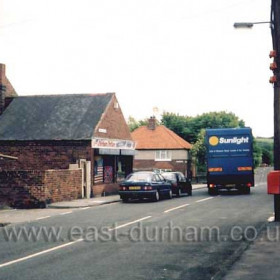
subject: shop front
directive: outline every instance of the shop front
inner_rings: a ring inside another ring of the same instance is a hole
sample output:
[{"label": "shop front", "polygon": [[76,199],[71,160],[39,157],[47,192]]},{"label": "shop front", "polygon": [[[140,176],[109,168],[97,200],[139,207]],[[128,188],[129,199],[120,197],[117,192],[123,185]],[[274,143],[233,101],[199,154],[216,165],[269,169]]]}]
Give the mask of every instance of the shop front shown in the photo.
[{"label": "shop front", "polygon": [[93,179],[93,191],[94,195],[105,195],[111,193],[116,193],[118,189],[118,183],[123,180],[126,176],[132,172],[133,168],[133,157],[135,153],[135,143],[130,140],[111,139],[101,138],[94,138],[92,141],[92,145],[94,158]]}]

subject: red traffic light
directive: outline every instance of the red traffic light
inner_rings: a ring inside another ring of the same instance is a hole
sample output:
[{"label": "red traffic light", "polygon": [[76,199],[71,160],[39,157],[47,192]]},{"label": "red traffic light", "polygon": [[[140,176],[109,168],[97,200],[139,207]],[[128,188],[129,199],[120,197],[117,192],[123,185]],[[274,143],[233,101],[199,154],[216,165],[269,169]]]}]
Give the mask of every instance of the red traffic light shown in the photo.
[{"label": "red traffic light", "polygon": [[274,76],[270,77],[269,82],[272,83],[276,83],[277,82],[277,78],[274,74]]},{"label": "red traffic light", "polygon": [[270,58],[274,57],[274,59],[277,55],[276,50],[272,50],[272,52],[271,50],[269,56]]},{"label": "red traffic light", "polygon": [[278,63],[274,62],[270,64],[270,70],[274,70],[277,69],[277,64]]}]

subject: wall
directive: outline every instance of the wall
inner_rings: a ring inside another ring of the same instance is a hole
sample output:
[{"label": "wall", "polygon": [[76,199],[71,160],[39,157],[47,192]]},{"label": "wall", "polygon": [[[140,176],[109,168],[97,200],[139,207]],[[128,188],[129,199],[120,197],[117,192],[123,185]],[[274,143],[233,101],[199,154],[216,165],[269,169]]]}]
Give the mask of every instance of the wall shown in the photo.
[{"label": "wall", "polygon": [[[156,150],[138,150],[136,151],[135,160],[154,160],[155,158],[155,156]],[[174,160],[188,160],[189,158],[189,154],[187,150],[172,150],[171,153],[171,158]]]},{"label": "wall", "polygon": [[0,172],[0,205],[7,205],[17,207],[26,207],[45,206],[45,203],[76,199],[81,197],[82,183],[82,169],[77,169],[75,170],[61,170],[31,171],[4,171]]},{"label": "wall", "polygon": [[[94,134],[94,137],[108,138],[113,139],[117,139],[132,140],[130,132],[126,122],[119,104],[115,96],[114,96],[111,101],[103,115],[100,121],[96,127]],[[99,129],[104,129],[108,132],[106,133],[99,132]],[[118,108],[114,108],[116,103],[118,104]]]},{"label": "wall", "polygon": [[77,160],[82,159],[91,160],[91,156],[92,150],[90,141],[0,141],[0,153],[11,156],[18,157],[18,160],[14,160],[0,159],[0,171],[5,170],[37,170],[60,169],[68,169],[70,163],[71,164],[76,163]]},{"label": "wall", "polygon": [[188,164],[187,163],[189,159],[189,152],[186,150],[172,150],[172,152],[171,156],[172,160],[170,161],[155,161],[155,150],[137,150],[137,151],[136,155],[134,159],[133,166],[134,170],[143,170],[164,169],[169,169],[173,171],[179,171],[186,175],[187,168]]},{"label": "wall", "polygon": [[134,160],[133,167],[133,168],[135,171],[140,170],[144,170],[163,169],[169,169],[173,171],[179,171],[186,175],[187,165],[187,161],[180,160],[164,161],[144,160]]}]

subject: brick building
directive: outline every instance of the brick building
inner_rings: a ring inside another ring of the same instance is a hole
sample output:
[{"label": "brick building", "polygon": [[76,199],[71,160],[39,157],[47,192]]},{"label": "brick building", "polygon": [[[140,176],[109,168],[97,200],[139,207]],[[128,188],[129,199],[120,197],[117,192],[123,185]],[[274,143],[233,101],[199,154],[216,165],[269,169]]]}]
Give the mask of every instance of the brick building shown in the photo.
[{"label": "brick building", "polygon": [[134,144],[117,99],[115,93],[97,94],[82,94],[31,96],[6,96],[5,87],[2,87],[1,96],[2,103],[0,109],[0,163],[0,202],[4,200],[11,204],[32,197],[33,200],[46,201],[60,201],[93,196],[116,191],[118,180],[132,171]]},{"label": "brick building", "polygon": [[161,169],[171,171],[179,171],[187,176],[191,168],[191,161],[190,154],[191,144],[186,141],[169,129],[163,125],[157,125],[155,117],[151,117],[147,126],[142,126],[132,132],[132,137],[136,144],[136,154],[134,158],[134,170],[146,170]]}]

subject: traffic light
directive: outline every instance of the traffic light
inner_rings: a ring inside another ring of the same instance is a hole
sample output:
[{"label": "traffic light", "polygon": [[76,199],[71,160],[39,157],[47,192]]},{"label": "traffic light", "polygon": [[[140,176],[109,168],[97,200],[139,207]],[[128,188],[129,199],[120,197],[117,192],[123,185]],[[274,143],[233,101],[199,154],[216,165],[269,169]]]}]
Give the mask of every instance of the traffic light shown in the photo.
[{"label": "traffic light", "polygon": [[271,64],[270,62],[270,70],[272,70],[274,75],[271,78],[270,76],[269,82],[274,84],[275,83],[278,81],[278,76],[276,72],[277,72],[277,65],[276,60],[275,62],[277,55],[276,50],[271,50],[273,51],[270,51],[269,57],[274,59],[274,60]]}]

